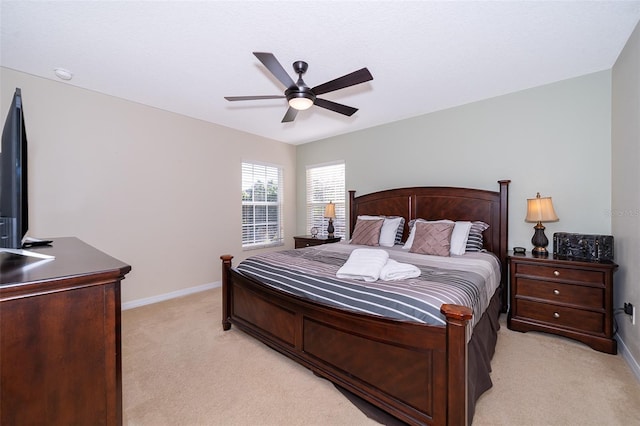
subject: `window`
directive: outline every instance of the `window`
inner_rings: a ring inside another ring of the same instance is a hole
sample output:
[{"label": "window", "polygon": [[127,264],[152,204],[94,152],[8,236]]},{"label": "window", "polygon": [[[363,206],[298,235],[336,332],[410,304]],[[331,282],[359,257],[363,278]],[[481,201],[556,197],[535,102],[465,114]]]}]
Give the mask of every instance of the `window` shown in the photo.
[{"label": "window", "polygon": [[344,162],[319,165],[308,166],[306,171],[307,215],[306,225],[307,233],[313,227],[317,227],[320,235],[327,236],[327,231],[328,219],[324,219],[324,213],[325,205],[332,201],[335,205],[336,217],[334,220],[335,236],[345,237],[346,232],[345,183],[345,166]]},{"label": "window", "polygon": [[282,169],[275,166],[242,162],[242,244],[244,249],[260,248],[269,246],[282,245],[282,194],[283,188]]}]

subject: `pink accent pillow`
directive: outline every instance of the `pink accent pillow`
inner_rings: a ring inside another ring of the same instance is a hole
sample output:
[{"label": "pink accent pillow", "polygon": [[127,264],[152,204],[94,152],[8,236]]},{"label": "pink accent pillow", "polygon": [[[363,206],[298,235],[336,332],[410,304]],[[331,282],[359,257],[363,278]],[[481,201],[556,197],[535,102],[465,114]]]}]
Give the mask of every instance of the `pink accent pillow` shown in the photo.
[{"label": "pink accent pillow", "polygon": [[415,235],[414,240],[409,252],[414,253],[441,256],[450,256],[451,237],[455,224],[442,222],[416,222],[415,227]]},{"label": "pink accent pillow", "polygon": [[355,244],[373,246],[379,246],[379,238],[384,219],[374,220],[369,220],[357,219],[357,220],[350,244]]}]

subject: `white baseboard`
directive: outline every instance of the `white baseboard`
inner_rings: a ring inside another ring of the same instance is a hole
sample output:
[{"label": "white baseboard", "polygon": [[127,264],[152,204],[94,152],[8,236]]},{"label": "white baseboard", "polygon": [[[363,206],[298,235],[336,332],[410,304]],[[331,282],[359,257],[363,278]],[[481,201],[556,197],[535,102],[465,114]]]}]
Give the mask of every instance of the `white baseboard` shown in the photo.
[{"label": "white baseboard", "polygon": [[629,365],[637,380],[640,382],[640,365],[628,348],[624,343],[624,342],[619,335],[616,335],[619,351],[627,363]]},{"label": "white baseboard", "polygon": [[163,301],[188,295],[195,293],[204,291],[219,287],[221,286],[221,281],[216,281],[218,282],[209,283],[172,292],[150,297],[131,301],[122,304],[121,309],[124,310],[131,309]]}]

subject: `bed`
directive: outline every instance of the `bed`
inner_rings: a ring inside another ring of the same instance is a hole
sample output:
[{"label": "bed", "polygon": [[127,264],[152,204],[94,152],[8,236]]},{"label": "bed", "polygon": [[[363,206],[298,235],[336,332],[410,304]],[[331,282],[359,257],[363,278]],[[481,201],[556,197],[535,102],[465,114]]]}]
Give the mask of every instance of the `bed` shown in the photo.
[{"label": "bed", "polygon": [[354,230],[359,217],[366,215],[405,218],[401,236],[403,243],[409,236],[409,224],[412,219],[467,221],[482,221],[490,226],[482,233],[484,250],[496,256],[500,275],[497,289],[489,298],[488,307],[475,317],[470,307],[445,302],[439,309],[445,325],[433,325],[345,309],[280,290],[233,266],[231,255],[222,255],[223,329],[228,330],[233,325],[369,404],[408,424],[447,425],[465,425],[470,424],[478,397],[491,386],[489,374],[499,326],[498,315],[507,307],[506,272],[508,207],[508,180],[500,180],[498,191],[448,187],[418,187],[394,189],[356,196],[354,191],[349,191],[349,229]]}]

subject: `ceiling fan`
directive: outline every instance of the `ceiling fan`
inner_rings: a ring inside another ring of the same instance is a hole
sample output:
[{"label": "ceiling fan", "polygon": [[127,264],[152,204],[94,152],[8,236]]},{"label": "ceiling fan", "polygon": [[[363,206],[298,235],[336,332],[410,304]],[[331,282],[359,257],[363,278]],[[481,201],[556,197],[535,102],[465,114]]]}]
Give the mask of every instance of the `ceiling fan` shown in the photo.
[{"label": "ceiling fan", "polygon": [[299,110],[305,110],[314,105],[348,116],[352,115],[359,109],[316,97],[323,94],[359,84],[374,79],[366,67],[311,88],[307,87],[301,76],[308,70],[308,64],[303,61],[297,61],[293,63],[294,70],[298,76],[298,81],[295,83],[272,53],[260,52],[252,52],[264,65],[286,88],[283,95],[247,96],[239,96],[225,97],[226,100],[231,101],[260,100],[286,98],[290,106],[281,122],[290,122],[294,120]]}]

